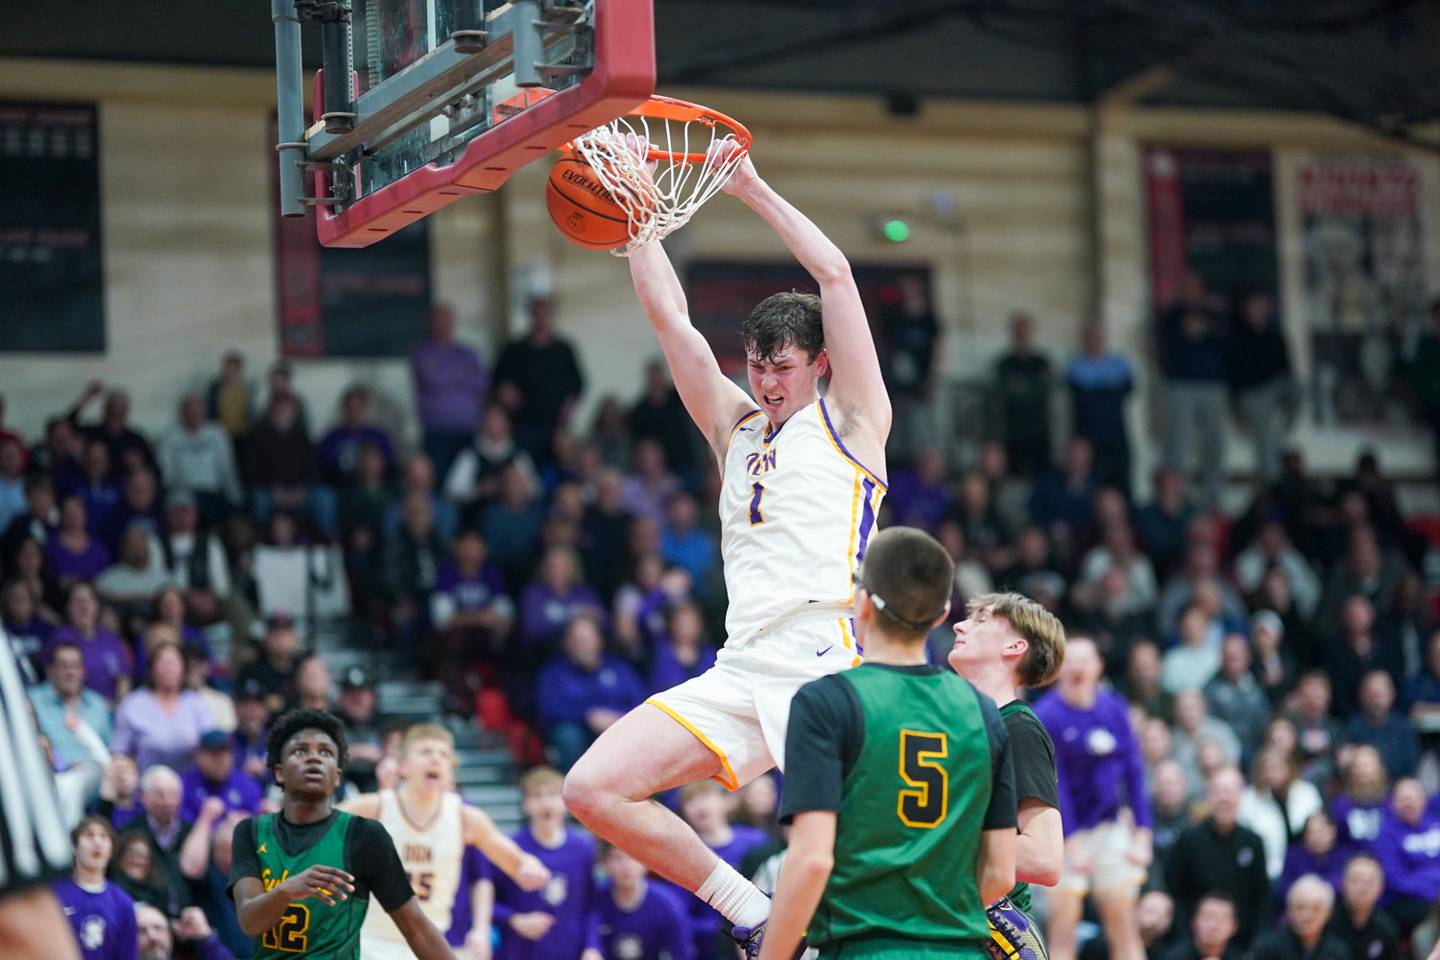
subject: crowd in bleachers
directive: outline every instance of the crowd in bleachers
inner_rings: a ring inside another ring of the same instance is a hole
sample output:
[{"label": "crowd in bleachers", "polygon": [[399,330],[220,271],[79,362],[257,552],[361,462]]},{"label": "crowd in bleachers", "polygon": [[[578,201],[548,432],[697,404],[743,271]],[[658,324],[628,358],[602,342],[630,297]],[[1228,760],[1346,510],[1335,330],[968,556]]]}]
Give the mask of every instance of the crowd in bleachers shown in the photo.
[{"label": "crowd in bleachers", "polygon": [[[416,444],[377,425],[364,384],[347,389],[334,421],[307,408],[283,360],[257,386],[239,355],[227,355],[209,389],[179,398],[175,424],[152,432],[131,424],[125,389],[91,384],[35,438],[0,429],[0,616],[25,673],[71,823],[90,811],[116,830],[111,882],[176,919],[200,905],[209,931],[246,956],[222,887],[234,820],[264,806],[266,725],[286,706],[332,707],[348,724],[356,783],[372,787],[386,751],[371,678],[351,671],[339,683],[306,647],[320,620],[331,616],[352,642],[446,685],[452,711],[506,732],[521,763],[571,764],[600,731],[651,693],[703,672],[714,660],[726,603],[717,530],[718,477],[660,363],[651,364],[636,398],[603,397],[587,422],[577,414],[585,385],[580,361],[537,300],[528,332],[506,346],[492,366],[455,338],[453,317],[439,309],[411,361],[420,421]],[[1250,299],[1228,334],[1203,290],[1159,320],[1165,384],[1199,380],[1222,389],[1219,418],[1205,389],[1170,410],[1193,435],[1230,429],[1229,400],[1245,414],[1262,468],[1242,511],[1224,514],[1211,458],[1185,462],[1214,438],[1172,445],[1146,496],[1131,498],[1130,361],[1106,348],[1097,328],[1057,374],[1024,315],[1012,322],[1012,348],[996,362],[989,437],[965,470],[934,429],[939,327],[914,283],[877,325],[897,407],[884,523],[930,529],[957,558],[954,610],[991,589],[1017,589],[1060,613],[1071,632],[1095,638],[1111,684],[1129,699],[1149,778],[1157,860],[1149,886],[1191,917],[1208,887],[1178,884],[1170,856],[1215,810],[1216,773],[1237,766],[1245,779],[1235,818],[1264,848],[1247,937],[1279,916],[1292,880],[1316,871],[1339,888],[1351,853],[1374,852],[1398,941],[1424,922],[1440,894],[1440,757],[1440,648],[1425,526],[1405,516],[1377,453],[1366,452],[1348,477],[1316,477],[1284,442],[1283,396],[1290,369],[1267,302]],[[1069,392],[1071,423],[1056,423],[1054,397]],[[1264,339],[1269,365],[1258,371],[1249,337]],[[937,663],[950,645],[948,628],[933,636]],[[770,810],[743,814],[769,828]]]}]

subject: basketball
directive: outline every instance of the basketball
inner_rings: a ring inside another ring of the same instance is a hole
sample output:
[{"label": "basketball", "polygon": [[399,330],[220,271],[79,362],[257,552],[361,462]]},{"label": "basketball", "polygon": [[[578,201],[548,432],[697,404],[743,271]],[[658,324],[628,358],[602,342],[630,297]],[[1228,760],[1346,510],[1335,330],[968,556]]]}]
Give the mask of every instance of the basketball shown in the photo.
[{"label": "basketball", "polygon": [[609,250],[624,245],[629,239],[629,221],[624,210],[614,200],[613,196],[601,183],[593,167],[578,158],[568,157],[559,161],[551,171],[546,191],[546,204],[550,217],[562,234],[574,244],[590,249]]}]

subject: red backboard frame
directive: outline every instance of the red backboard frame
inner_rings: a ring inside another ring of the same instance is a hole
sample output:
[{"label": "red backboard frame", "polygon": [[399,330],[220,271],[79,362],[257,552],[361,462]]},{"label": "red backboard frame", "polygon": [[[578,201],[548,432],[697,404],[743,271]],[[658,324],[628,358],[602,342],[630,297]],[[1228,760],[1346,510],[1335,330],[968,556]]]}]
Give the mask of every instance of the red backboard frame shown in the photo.
[{"label": "red backboard frame", "polygon": [[[629,111],[655,93],[656,77],[652,0],[596,0],[594,70],[579,84],[553,94],[474,138],[451,165],[428,164],[338,211],[320,206],[316,217],[318,241],[326,247],[365,247],[463,197],[497,190],[515,171],[583,133]],[[330,173],[321,170],[315,174],[316,196],[330,196]],[[319,121],[323,103],[321,74],[316,73],[313,119]]]}]

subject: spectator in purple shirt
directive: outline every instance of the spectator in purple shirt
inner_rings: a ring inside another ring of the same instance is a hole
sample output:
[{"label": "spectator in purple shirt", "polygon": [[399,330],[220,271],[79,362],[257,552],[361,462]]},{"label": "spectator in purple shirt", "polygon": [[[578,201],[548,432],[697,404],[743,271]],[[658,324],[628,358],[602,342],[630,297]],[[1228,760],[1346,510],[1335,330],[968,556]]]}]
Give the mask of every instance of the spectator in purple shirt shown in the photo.
[{"label": "spectator in purple shirt", "polygon": [[261,791],[256,781],[236,767],[233,747],[230,735],[220,730],[210,730],[202,736],[194,754],[195,766],[181,777],[182,797],[180,813],[183,820],[197,821],[203,804],[207,799],[216,798],[223,804],[225,812],[238,811],[254,815],[260,813]]},{"label": "spectator in purple shirt", "polygon": [[1396,783],[1391,809],[1374,844],[1373,852],[1382,866],[1387,884],[1386,908],[1400,924],[1405,936],[1429,914],[1440,894],[1440,812],[1427,809],[1425,790],[1417,779],[1407,778]]},{"label": "spectator in purple shirt", "polygon": [[474,350],[455,341],[455,315],[449,307],[437,306],[430,313],[427,339],[414,350],[410,360],[423,436],[424,450],[439,477],[447,474],[455,456],[469,440],[478,422],[489,379],[480,357]]},{"label": "spectator in purple shirt", "polygon": [[44,674],[43,650],[55,627],[39,615],[35,598],[26,584],[18,579],[5,583],[0,596],[0,626],[8,637],[23,682],[28,686],[39,682]]},{"label": "spectator in purple shirt", "polygon": [[595,617],[603,626],[604,608],[592,589],[580,580],[580,567],[577,555],[568,547],[556,546],[548,549],[543,556],[536,579],[528,586],[522,596],[520,628],[523,646],[548,655],[576,615],[584,613]]},{"label": "spectator in purple shirt", "polygon": [[1373,670],[1365,675],[1361,682],[1359,694],[1360,712],[1349,719],[1344,731],[1344,738],[1347,743],[1372,745],[1379,751],[1389,776],[1394,779],[1413,775],[1418,765],[1420,749],[1418,734],[1407,718],[1393,711],[1396,695],[1394,682],[1386,670]]},{"label": "spectator in purple shirt", "polygon": [[209,709],[198,693],[184,688],[184,658],[180,646],[172,642],[161,642],[151,651],[147,685],[132,692],[121,701],[116,710],[111,745],[113,752],[133,754],[142,773],[158,763],[176,770],[188,770],[201,737],[214,726]]},{"label": "spectator in purple shirt", "polygon": [[79,496],[71,495],[64,498],[61,505],[59,530],[44,544],[46,560],[62,586],[84,581],[92,581],[112,563],[110,554],[88,528],[88,515],[83,501]]},{"label": "spectator in purple shirt", "polygon": [[707,671],[716,662],[716,651],[706,640],[704,622],[698,605],[693,600],[683,599],[670,609],[665,633],[655,639],[650,665],[649,686],[652,691],[666,690]]},{"label": "spectator in purple shirt", "polygon": [[1139,948],[1139,931],[1135,917],[1135,904],[1153,854],[1151,809],[1146,787],[1143,761],[1129,722],[1127,701],[1099,685],[1104,665],[1092,640],[1071,636],[1057,688],[1037,702],[1035,711],[1055,744],[1060,806],[1066,839],[1066,868],[1051,905],[1049,940],[1059,955],[1074,955],[1076,932],[1086,894],[1094,893],[1112,956],[1134,956]]},{"label": "spectator in purple shirt", "polygon": [[562,769],[568,769],[600,734],[645,698],[645,689],[639,677],[628,663],[605,653],[600,622],[592,615],[578,614],[571,619],[565,633],[561,654],[549,661],[540,671],[535,688],[539,719],[549,745],[554,749]]},{"label": "spectator in purple shirt", "polygon": [[598,921],[603,953],[607,960],[693,960],[693,945],[689,920],[681,900],[664,885],[647,882],[647,868],[618,847],[606,846],[601,861],[610,883],[599,895]]},{"label": "spectator in purple shirt", "polygon": [[1377,749],[1369,744],[1347,749],[1345,762],[1341,766],[1342,790],[1330,803],[1330,809],[1339,829],[1341,843],[1347,850],[1371,845],[1378,836],[1383,822],[1389,795],[1389,783],[1383,761]]},{"label": "spectator in purple shirt", "polygon": [[138,946],[135,903],[124,891],[106,880],[106,871],[115,849],[115,833],[103,817],[84,817],[71,833],[75,865],[71,876],[55,883],[53,889],[74,932],[84,960],[135,960]]},{"label": "spectator in purple shirt", "polygon": [[1334,819],[1328,812],[1321,810],[1311,814],[1306,821],[1300,841],[1291,843],[1285,855],[1284,867],[1273,891],[1276,906],[1283,904],[1286,894],[1295,881],[1306,874],[1319,875],[1338,891],[1350,852],[1340,846],[1338,829]]},{"label": "spectator in purple shirt", "polygon": [[352,481],[357,471],[360,449],[366,445],[373,446],[382,455],[387,473],[395,465],[395,452],[390,436],[383,430],[370,423],[370,393],[364,385],[356,384],[347,389],[342,398],[340,422],[321,439],[319,449],[322,477],[333,485],[342,486]]},{"label": "spectator in purple shirt", "polygon": [[57,642],[68,641],[80,647],[85,666],[86,686],[113,703],[124,697],[130,690],[132,658],[129,649],[117,635],[99,625],[99,603],[93,587],[87,582],[73,584],[68,592],[66,606],[67,624],[53,633],[46,645],[45,655],[48,660],[50,650]]},{"label": "spectator in purple shirt", "polygon": [[97,535],[108,529],[111,517],[118,508],[121,500],[121,490],[112,470],[109,458],[109,447],[101,440],[95,439],[86,443],[83,464],[83,485],[63,491],[67,495],[78,495],[86,506],[89,531]]},{"label": "spectator in purple shirt", "polygon": [[500,936],[495,960],[601,960],[599,931],[595,913],[597,900],[594,876],[595,844],[588,834],[566,827],[566,811],[561,794],[563,776],[551,767],[536,767],[521,777],[522,808],[528,824],[511,837],[522,850],[537,857],[552,872],[552,878],[541,890],[525,893],[513,880],[489,863],[482,883],[493,887],[492,915],[476,914],[474,927],[485,930],[493,923]]},{"label": "spectator in purple shirt", "polygon": [[680,481],[670,470],[665,460],[663,449],[659,443],[652,439],[642,439],[635,444],[632,471],[624,480],[624,507],[631,515],[647,517],[658,524],[663,523],[665,505],[671,496],[681,489]]},{"label": "spectator in purple shirt", "polygon": [[431,650],[432,672],[439,677],[463,676],[467,664],[476,659],[494,660],[500,653],[515,616],[514,604],[506,589],[504,579],[496,566],[487,562],[487,546],[479,531],[464,530],[454,544],[452,560],[439,568],[430,597],[429,617],[436,634]]}]

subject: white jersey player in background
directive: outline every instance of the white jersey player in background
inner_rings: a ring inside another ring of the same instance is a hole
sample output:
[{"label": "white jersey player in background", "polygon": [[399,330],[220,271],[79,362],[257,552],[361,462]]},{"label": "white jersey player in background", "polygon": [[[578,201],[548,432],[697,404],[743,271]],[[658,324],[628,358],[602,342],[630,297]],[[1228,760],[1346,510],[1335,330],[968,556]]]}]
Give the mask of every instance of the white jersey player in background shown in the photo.
[{"label": "white jersey player in background", "polygon": [[[460,887],[464,846],[472,844],[527,891],[541,888],[549,881],[550,871],[536,858],[520,850],[483,811],[465,805],[453,788],[455,757],[453,736],[442,726],[421,723],[407,730],[401,750],[399,787],[364,795],[340,805],[347,812],[379,821],[391,835],[422,911],[443,934],[449,930],[454,903]],[[412,953],[394,921],[382,911],[368,911],[361,932],[361,955],[367,960],[412,960]],[[489,956],[489,929],[472,932],[466,943],[466,953],[473,957]]]},{"label": "white jersey player in background", "polygon": [[[816,226],[763,181],[747,157],[723,189],[753,209],[778,235],[819,286],[820,296],[783,292],[760,302],[740,326],[752,399],[722,373],[707,340],[690,323],[685,295],[665,252],[658,243],[633,251],[629,261],[636,293],[656,333],[681,398],[721,466],[722,556],[728,594],[727,641],[712,670],[643,703],[605,731],[567,776],[564,795],[570,811],[592,831],[712,905],[736,927],[734,934],[753,956],[769,909],[769,899],[707,847],[675,814],[651,799],[655,794],[708,777],[737,789],[771,768],[782,765],[791,698],[801,684],[860,662],[850,625],[853,579],[885,491],[884,450],[892,413],[862,302],[845,256]],[[829,375],[829,386],[821,400],[820,381]]]}]

